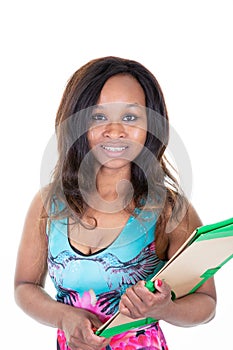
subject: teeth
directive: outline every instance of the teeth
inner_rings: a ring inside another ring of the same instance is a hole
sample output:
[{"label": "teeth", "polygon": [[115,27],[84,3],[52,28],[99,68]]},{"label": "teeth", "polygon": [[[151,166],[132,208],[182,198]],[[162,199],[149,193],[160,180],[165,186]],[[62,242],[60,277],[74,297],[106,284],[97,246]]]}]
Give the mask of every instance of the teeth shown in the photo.
[{"label": "teeth", "polygon": [[122,147],[114,147],[106,146],[102,146],[102,148],[108,151],[115,152],[120,152],[126,149],[127,148],[126,146]]}]

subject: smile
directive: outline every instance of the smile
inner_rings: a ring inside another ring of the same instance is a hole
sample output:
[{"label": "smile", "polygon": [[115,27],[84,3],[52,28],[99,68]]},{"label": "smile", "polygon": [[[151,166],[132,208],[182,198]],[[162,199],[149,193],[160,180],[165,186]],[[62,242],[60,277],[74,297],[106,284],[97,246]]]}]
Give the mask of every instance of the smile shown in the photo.
[{"label": "smile", "polygon": [[102,148],[108,151],[113,152],[121,152],[128,148],[128,146],[124,146],[118,147],[109,146],[101,145]]}]

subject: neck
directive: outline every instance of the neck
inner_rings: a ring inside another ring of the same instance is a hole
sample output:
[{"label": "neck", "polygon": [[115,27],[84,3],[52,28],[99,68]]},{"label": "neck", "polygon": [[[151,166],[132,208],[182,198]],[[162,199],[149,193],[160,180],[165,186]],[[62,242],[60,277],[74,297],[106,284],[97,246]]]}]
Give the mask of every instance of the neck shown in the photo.
[{"label": "neck", "polygon": [[123,194],[126,188],[125,187],[127,184],[129,187],[129,183],[131,176],[131,171],[130,167],[123,167],[116,170],[103,167],[98,171],[96,183],[98,192],[103,198],[107,195],[113,197],[112,200],[121,193]]},{"label": "neck", "polygon": [[111,213],[118,212],[124,209],[125,205],[130,203],[124,203],[127,195],[127,202],[131,202],[133,195],[133,191],[131,183],[130,184],[131,171],[130,167],[125,167],[118,169],[113,169],[102,167],[98,172],[96,179],[97,190],[89,199],[89,204],[91,204],[91,207],[98,208],[99,211],[107,212]]}]

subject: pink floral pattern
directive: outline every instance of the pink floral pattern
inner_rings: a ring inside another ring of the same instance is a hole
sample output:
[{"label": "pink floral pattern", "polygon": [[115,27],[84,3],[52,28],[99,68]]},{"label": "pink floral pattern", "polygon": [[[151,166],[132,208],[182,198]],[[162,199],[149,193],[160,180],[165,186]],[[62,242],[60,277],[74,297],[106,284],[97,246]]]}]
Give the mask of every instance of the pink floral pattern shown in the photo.
[{"label": "pink floral pattern", "polygon": [[126,332],[120,335],[117,335],[113,337],[110,343],[110,350],[137,350],[141,349],[160,350],[168,350],[167,344],[161,329],[157,323],[145,328],[141,328],[134,331]]},{"label": "pink floral pattern", "polygon": [[[101,303],[99,299],[98,301],[94,291],[92,289],[83,293],[82,298],[77,292],[73,291],[69,291],[68,295],[69,299],[71,299],[72,300],[72,306],[79,308],[81,308],[91,312],[97,315],[101,322],[106,322],[110,317],[111,316],[106,316],[101,310]],[[71,304],[68,300],[66,296],[63,297],[63,301],[67,304]]]},{"label": "pink floral pattern", "polygon": [[[167,344],[162,331],[158,323],[157,323],[130,331],[112,337],[111,341],[107,349],[105,348],[101,350],[104,350],[159,350],[168,350]],[[73,291],[69,293],[72,297],[74,307],[78,307],[83,308],[98,315],[102,322],[106,322],[105,321],[110,318],[102,314],[99,303],[96,298],[94,291],[90,290],[89,292],[85,292],[81,298],[79,294]],[[66,338],[64,332],[58,328],[57,335],[57,339],[59,346],[58,350],[70,350],[66,342]]]}]

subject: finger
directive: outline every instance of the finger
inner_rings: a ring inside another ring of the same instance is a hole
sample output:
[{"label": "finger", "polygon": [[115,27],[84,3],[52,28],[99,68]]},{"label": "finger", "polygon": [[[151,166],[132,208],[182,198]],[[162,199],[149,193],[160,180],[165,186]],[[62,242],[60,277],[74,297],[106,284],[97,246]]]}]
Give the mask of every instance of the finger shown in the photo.
[{"label": "finger", "polygon": [[153,295],[148,288],[145,287],[145,282],[141,282],[137,284],[133,287],[134,292],[141,301],[143,303],[149,302],[153,300]]},{"label": "finger", "polygon": [[120,313],[121,313],[129,317],[130,317],[130,313],[129,309],[125,306],[122,300],[121,300],[119,304],[119,309]]},{"label": "finger", "polygon": [[144,298],[143,295],[142,291],[145,289],[143,285],[136,285],[132,287],[127,289],[125,294],[134,306],[138,306],[138,304],[142,303]]},{"label": "finger", "polygon": [[123,296],[122,294],[121,301],[124,306],[125,307],[129,309],[129,310],[133,308],[134,306],[133,302],[132,304],[132,300],[130,296],[131,295],[132,295],[131,291],[127,290],[126,291],[124,295]]},{"label": "finger", "polygon": [[155,284],[155,287],[157,291],[161,293],[165,293],[167,294],[171,293],[171,289],[169,285],[163,280],[157,279],[154,284]]},{"label": "finger", "polygon": [[102,346],[103,348],[103,343],[106,342],[106,338],[102,337],[99,336],[94,333],[92,328],[85,328],[87,329],[83,329],[83,338],[85,342],[91,346],[96,347]]},{"label": "finger", "polygon": [[141,316],[141,312],[143,309],[143,303],[141,299],[136,295],[132,289],[130,289],[122,296],[121,305],[121,310],[124,314],[133,318],[137,318]]},{"label": "finger", "polygon": [[102,327],[103,322],[101,322],[99,318],[97,316],[93,315],[94,316],[90,318],[90,321],[92,325],[92,328],[96,328],[97,330],[101,325]]}]

